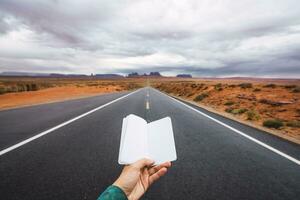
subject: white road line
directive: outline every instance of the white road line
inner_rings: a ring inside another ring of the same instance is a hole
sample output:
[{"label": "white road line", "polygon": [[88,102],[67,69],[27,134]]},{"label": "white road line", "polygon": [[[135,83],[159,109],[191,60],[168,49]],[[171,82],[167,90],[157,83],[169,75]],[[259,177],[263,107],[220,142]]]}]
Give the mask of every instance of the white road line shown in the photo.
[{"label": "white road line", "polygon": [[300,161],[274,148],[265,143],[258,140],[250,136],[245,133],[234,128],[212,117],[190,106],[174,98],[155,89],[155,91],[156,91],[172,99],[178,103],[185,106],[186,107],[208,118],[225,127],[233,131],[250,140],[254,142],[279,155],[299,165],[300,165]]},{"label": "white road line", "polygon": [[139,91],[140,89],[123,96],[116,99],[107,103],[96,108],[82,114],[76,117],[62,123],[56,126],[38,134],[25,140],[7,148],[0,151],[0,156],[1,156],[7,153],[24,145],[47,134],[52,132],[75,121],[88,115],[109,105],[114,103],[131,95]]},{"label": "white road line", "polygon": [[150,109],[149,102],[148,100],[146,103],[146,109],[149,110]]}]

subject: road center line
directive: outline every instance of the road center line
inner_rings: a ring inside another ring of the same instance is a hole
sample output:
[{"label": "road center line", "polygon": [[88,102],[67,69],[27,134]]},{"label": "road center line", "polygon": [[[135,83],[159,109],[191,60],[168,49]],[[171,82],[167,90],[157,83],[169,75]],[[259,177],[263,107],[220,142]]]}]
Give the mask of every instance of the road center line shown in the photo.
[{"label": "road center line", "polygon": [[202,112],[172,97],[155,89],[154,90],[172,99],[178,103],[185,106],[186,107],[208,118],[225,127],[233,131],[250,140],[256,143],[261,146],[262,146],[271,151],[293,162],[299,165],[300,165],[300,161],[274,148],[265,143],[258,140],[248,135],[247,134],[232,127]]},{"label": "road center line", "polygon": [[0,156],[1,156],[7,153],[24,145],[45,135],[54,131],[75,121],[88,115],[105,107],[116,102],[129,96],[139,91],[140,91],[140,89],[120,97],[105,104],[95,108],[78,116],[73,118],[58,125],[40,133],[36,135],[14,145],[0,151]]}]

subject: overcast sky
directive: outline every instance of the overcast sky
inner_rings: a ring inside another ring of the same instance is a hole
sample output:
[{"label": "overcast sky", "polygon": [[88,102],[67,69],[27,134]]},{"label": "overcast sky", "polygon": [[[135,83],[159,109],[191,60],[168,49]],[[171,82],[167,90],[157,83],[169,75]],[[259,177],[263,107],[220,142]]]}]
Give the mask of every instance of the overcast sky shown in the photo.
[{"label": "overcast sky", "polygon": [[0,0],[0,72],[7,71],[40,72],[71,73],[121,73],[158,71],[165,75],[174,75],[178,73],[189,73],[195,76],[244,76],[277,77],[300,77],[300,0],[129,0],[4,0]]}]

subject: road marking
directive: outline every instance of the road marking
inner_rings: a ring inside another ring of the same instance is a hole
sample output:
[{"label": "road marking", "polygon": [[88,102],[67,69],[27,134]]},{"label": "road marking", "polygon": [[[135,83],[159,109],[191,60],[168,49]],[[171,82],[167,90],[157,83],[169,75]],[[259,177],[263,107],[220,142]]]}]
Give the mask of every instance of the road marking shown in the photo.
[{"label": "road marking", "polygon": [[156,91],[172,99],[178,103],[179,103],[192,110],[208,118],[225,127],[233,131],[250,140],[258,144],[275,153],[299,165],[300,165],[300,161],[274,148],[265,143],[258,140],[250,136],[245,133],[234,128],[212,117],[190,106],[170,96],[155,89],[155,91]]},{"label": "road marking", "polygon": [[105,107],[116,102],[129,96],[141,90],[139,89],[128,94],[111,101],[94,109],[93,109],[78,116],[73,118],[58,125],[45,131],[38,134],[25,140],[7,148],[0,151],[0,156],[1,156],[7,153],[24,145],[45,135],[54,131],[75,121],[88,115]]},{"label": "road marking", "polygon": [[147,101],[146,104],[146,109],[149,110],[150,108],[149,101]]}]

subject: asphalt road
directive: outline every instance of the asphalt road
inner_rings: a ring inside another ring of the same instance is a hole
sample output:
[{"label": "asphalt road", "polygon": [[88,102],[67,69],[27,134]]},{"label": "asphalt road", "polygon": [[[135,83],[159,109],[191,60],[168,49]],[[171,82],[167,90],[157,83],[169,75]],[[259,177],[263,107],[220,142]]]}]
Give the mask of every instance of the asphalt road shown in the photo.
[{"label": "asphalt road", "polygon": [[[244,136],[151,88],[143,88],[134,93],[118,93],[83,99],[41,105],[10,110],[0,112],[0,153],[16,144],[41,133],[48,133],[38,138],[0,155],[0,199],[8,200],[18,199],[27,200],[41,199],[45,200],[62,199],[96,199],[102,191],[117,178],[122,168],[117,162],[122,121],[122,118],[132,113],[151,121],[167,116],[172,118],[178,160],[174,163],[168,174],[152,186],[143,199],[198,199],[300,199],[300,165]],[[274,136],[198,108],[194,107],[198,110],[229,126],[242,132],[297,160],[300,160],[300,146],[283,140]],[[56,126],[70,120],[74,119],[63,126]],[[149,109],[146,109],[146,101],[149,101]],[[53,131],[45,132],[53,127],[57,128]],[[96,108],[84,116],[80,115]]]}]

